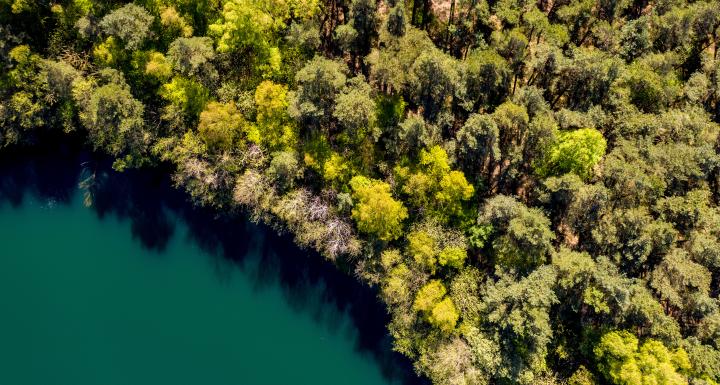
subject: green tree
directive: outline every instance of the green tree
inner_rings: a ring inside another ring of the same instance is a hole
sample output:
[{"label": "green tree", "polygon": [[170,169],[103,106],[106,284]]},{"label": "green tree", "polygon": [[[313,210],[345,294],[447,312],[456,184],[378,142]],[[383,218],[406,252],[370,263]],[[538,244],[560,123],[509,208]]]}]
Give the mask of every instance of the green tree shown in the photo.
[{"label": "green tree", "polygon": [[566,132],[560,133],[557,143],[551,147],[550,152],[544,164],[539,167],[540,173],[547,175],[559,175],[570,172],[575,174],[586,180],[592,176],[593,168],[604,156],[607,145],[606,141],[601,133],[594,129],[587,128]]},{"label": "green tree", "polygon": [[447,289],[440,280],[432,280],[421,288],[416,295],[413,305],[413,308],[417,311],[429,312],[444,298],[447,293]]},{"label": "green tree", "polygon": [[287,86],[269,81],[264,81],[257,86],[254,97],[257,112],[256,119],[262,142],[266,147],[271,149],[290,148],[294,147],[298,139],[297,127],[293,123],[288,113],[288,91]]},{"label": "green tree", "polygon": [[423,270],[431,274],[436,274],[438,266],[445,266],[458,269],[462,268],[467,256],[467,242],[463,234],[457,230],[450,227],[443,227],[439,222],[431,220],[427,220],[419,224],[416,224],[407,235],[407,246],[405,250],[406,254],[413,259],[416,264]]},{"label": "green tree", "polygon": [[204,141],[210,151],[231,151],[237,148],[241,148],[242,143],[239,139],[244,139],[248,141],[257,143],[259,140],[259,135],[245,120],[233,102],[227,103],[210,102],[200,114],[198,129],[199,138]]},{"label": "green tree", "polygon": [[438,263],[443,266],[450,266],[458,269],[462,268],[467,257],[467,252],[465,249],[458,247],[447,247],[441,251],[438,255]]},{"label": "green tree", "polygon": [[47,103],[41,99],[47,95],[51,95],[47,78],[47,71],[40,56],[32,52],[28,45],[20,45],[11,49],[7,54],[8,58],[7,73],[0,78],[0,88],[2,88],[0,102],[3,106],[0,110],[0,137],[0,146],[16,143],[26,139],[27,134],[44,125],[47,114]]},{"label": "green tree", "polygon": [[386,147],[389,152],[394,154],[399,158],[409,155],[414,155],[419,153],[422,149],[433,147],[441,142],[441,134],[439,126],[426,122],[422,115],[411,113],[395,127],[391,129],[386,142]]},{"label": "green tree", "polygon": [[196,77],[204,84],[209,85],[218,78],[218,74],[212,63],[215,56],[211,38],[205,37],[191,37],[189,38],[181,37],[176,39],[170,44],[167,55],[167,61],[177,72],[186,77]]},{"label": "green tree", "polygon": [[350,143],[357,143],[363,140],[367,134],[373,141],[377,141],[381,133],[377,126],[376,103],[371,97],[372,89],[369,84],[365,82],[364,77],[361,76],[350,80],[349,84],[335,99],[336,104],[332,115],[337,119],[339,124],[345,129]]},{"label": "green tree", "polygon": [[645,207],[628,209],[619,209],[605,215],[601,219],[591,231],[592,239],[596,246],[596,251],[613,257],[618,265],[628,274],[641,274],[651,268],[660,256],[667,252],[677,239],[677,232],[669,223],[658,220],[654,220]]},{"label": "green tree", "polygon": [[446,296],[447,290],[441,281],[437,280],[432,280],[420,289],[416,295],[413,305],[413,310],[425,313],[429,323],[446,333],[452,332],[459,318],[459,314],[455,306],[450,297]]},{"label": "green tree", "polygon": [[311,18],[319,9],[319,2],[315,0],[273,0],[269,2],[261,0],[226,0],[223,4],[222,10],[217,21],[208,27],[209,34],[215,38],[218,51],[222,53],[243,53],[249,56],[250,62],[256,68],[264,72],[271,73],[279,71],[282,58],[278,46],[281,37],[280,32],[287,27],[286,22],[291,18],[302,20]]},{"label": "green tree", "polygon": [[437,241],[427,231],[419,230],[410,232],[407,236],[408,245],[407,248],[407,252],[415,261],[419,265],[429,270],[434,273],[436,268],[438,249]]},{"label": "green tree", "polygon": [[390,185],[382,181],[374,180],[361,176],[357,176],[349,180],[353,195],[353,199],[357,202],[352,211],[352,215],[355,220],[360,231],[374,236],[383,241],[388,241],[396,239],[401,235],[403,227],[402,223],[408,216],[407,210],[401,202],[393,199],[390,190]]},{"label": "green tree", "polygon": [[643,111],[650,112],[657,112],[666,108],[674,102],[681,92],[680,84],[674,73],[659,73],[659,71],[654,71],[648,64],[638,61],[630,65],[614,86],[625,88],[623,92],[628,94],[629,101]]},{"label": "green tree", "polygon": [[542,266],[518,281],[507,275],[502,275],[497,282],[489,281],[483,289],[481,320],[483,328],[494,331],[497,337],[495,341],[499,346],[502,364],[495,373],[495,379],[530,385],[537,380],[537,374],[542,373],[547,367],[546,358],[549,344],[553,335],[550,316],[550,309],[557,301],[555,291],[546,289],[555,285],[556,275],[555,270],[549,266]]},{"label": "green tree", "polygon": [[99,26],[105,34],[119,38],[128,50],[134,50],[140,48],[141,46],[150,35],[154,17],[147,12],[143,7],[130,3],[122,7],[113,11],[102,18],[99,24]]},{"label": "green tree", "polygon": [[530,270],[544,262],[553,249],[552,244],[555,235],[550,229],[550,221],[539,209],[527,207],[513,198],[502,195],[498,195],[487,200],[481,209],[478,218],[478,223],[491,225],[494,231],[491,237],[492,249],[498,264],[510,268],[515,268],[524,271]]},{"label": "green tree", "polygon": [[409,201],[419,208],[426,210],[431,215],[444,223],[463,215],[463,202],[468,200],[474,195],[474,187],[469,184],[461,171],[451,170],[447,153],[441,147],[436,145],[427,150],[421,150],[419,164],[416,171],[411,173],[409,168],[405,167],[396,168],[396,172],[403,183],[402,191],[409,197]]},{"label": "green tree", "polygon": [[176,76],[169,83],[165,83],[161,88],[159,92],[161,97],[170,103],[170,107],[165,115],[170,115],[173,108],[180,111],[191,120],[196,119],[204,108],[210,98],[208,89],[198,82],[184,77]]},{"label": "green tree", "polygon": [[187,38],[191,37],[193,33],[193,27],[178,11],[174,6],[160,6],[160,23],[163,28],[163,33],[168,41],[173,39],[179,36]]},{"label": "green tree", "polygon": [[77,103],[80,108],[79,117],[82,124],[88,131],[90,141],[96,149],[100,149],[119,158],[124,157],[124,161],[116,161],[115,167],[120,169],[140,161],[151,139],[151,135],[145,124],[143,117],[145,109],[144,105],[133,97],[128,86],[121,75],[113,70],[103,70],[104,84],[96,85],[88,81],[77,83],[73,91]]},{"label": "green tree", "polygon": [[368,54],[373,43],[377,36],[377,29],[379,24],[377,8],[377,3],[372,0],[352,0],[350,3],[350,19],[349,23],[355,32],[353,43],[353,51],[359,55],[364,56]]},{"label": "green tree", "polygon": [[344,87],[347,79],[346,75],[347,71],[341,63],[317,56],[305,65],[296,75],[295,79],[298,84],[298,89],[292,101],[290,108],[291,115],[305,125],[316,128],[328,128],[336,100],[336,96]]},{"label": "green tree", "polygon": [[483,174],[487,173],[492,159],[498,159],[502,156],[499,146],[499,130],[497,125],[493,119],[488,115],[482,114],[471,114],[456,135],[457,149],[457,156],[462,167],[465,172],[471,175],[479,171]]},{"label": "green tree", "polygon": [[404,35],[406,30],[406,24],[405,5],[403,0],[397,2],[394,7],[390,8],[386,22],[385,27],[389,33],[396,37],[400,37]]},{"label": "green tree", "polygon": [[467,57],[461,64],[464,66],[463,77],[467,93],[466,97],[470,105],[468,106],[470,111],[475,111],[482,106],[489,106],[494,105],[508,94],[511,80],[511,71],[506,60],[494,50],[488,49],[486,50],[474,50],[469,53]]},{"label": "green tree", "polygon": [[162,53],[156,52],[151,52],[145,65],[145,74],[153,77],[161,81],[165,81],[169,80],[172,75],[172,65],[168,62],[166,58]]},{"label": "green tree", "polygon": [[457,65],[451,57],[436,49],[421,53],[414,62],[410,71],[410,82],[414,99],[423,109],[423,115],[429,121],[433,122],[440,111],[449,108],[456,94],[463,94],[463,89]]},{"label": "green tree", "polygon": [[683,372],[691,368],[687,354],[683,349],[671,351],[660,342],[650,339],[640,345],[637,337],[626,331],[614,331],[604,334],[593,350],[600,370],[608,380],[617,385],[652,384],[684,385],[689,382]]},{"label": "green tree", "polygon": [[709,305],[713,302],[710,298],[711,273],[705,267],[690,260],[687,252],[680,249],[672,249],[650,275],[650,285],[656,292],[665,306],[681,312],[690,317],[699,318],[714,310],[715,306]]},{"label": "green tree", "polygon": [[[257,64],[262,65],[268,64],[272,59],[272,55],[279,55],[275,42],[274,35],[285,26],[282,16],[287,10],[280,1],[275,1],[273,5],[278,7],[263,7],[260,1],[252,0],[229,0],[224,2],[220,18],[208,28],[210,34],[216,39],[218,51],[222,53],[231,52],[246,51],[256,56]],[[277,63],[270,63],[271,67]]]},{"label": "green tree", "polygon": [[281,191],[285,191],[294,187],[297,179],[301,177],[303,173],[303,169],[299,163],[297,153],[293,151],[283,151],[274,154],[267,170],[268,176],[271,178]]}]

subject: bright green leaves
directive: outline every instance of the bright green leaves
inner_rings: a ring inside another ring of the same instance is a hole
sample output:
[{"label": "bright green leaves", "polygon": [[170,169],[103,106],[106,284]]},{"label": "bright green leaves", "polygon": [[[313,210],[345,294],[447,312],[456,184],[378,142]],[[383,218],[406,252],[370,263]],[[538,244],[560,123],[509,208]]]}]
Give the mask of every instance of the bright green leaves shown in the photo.
[{"label": "bright green leaves", "polygon": [[561,175],[567,173],[573,173],[584,179],[589,179],[592,175],[594,166],[601,160],[605,153],[607,145],[605,138],[598,130],[590,128],[585,128],[561,133],[558,138],[558,141],[552,146],[545,162],[539,169],[540,173],[546,175]]},{"label": "bright green leaves", "polygon": [[399,250],[395,249],[387,249],[381,253],[380,262],[382,267],[387,273],[381,284],[381,293],[386,302],[393,304],[408,303],[412,301],[410,286],[414,273],[410,269],[406,263],[403,263],[403,257]]},{"label": "bright green leaves", "polygon": [[453,302],[449,297],[445,297],[439,302],[433,306],[428,315],[428,321],[439,329],[447,333],[451,332],[454,328],[459,318],[459,313]]},{"label": "bright green leaves", "polygon": [[18,87],[22,85],[21,83],[27,80],[32,76],[41,60],[40,56],[32,52],[28,45],[18,45],[10,50],[8,53],[8,57],[14,65],[14,68],[7,73],[12,86]]},{"label": "bright green leaves", "polygon": [[48,86],[42,59],[39,55],[33,53],[28,45],[20,45],[11,49],[8,55],[15,67],[0,76],[0,87],[6,78],[9,88],[13,91],[6,106],[0,107],[0,123],[4,126],[11,126],[15,129],[8,127],[0,127],[0,132],[6,130],[4,138],[0,137],[0,146],[9,143],[19,141],[21,131],[44,125],[43,114],[47,102],[41,99],[47,91]]},{"label": "bright green leaves", "polygon": [[254,96],[257,112],[256,120],[262,142],[267,148],[272,149],[292,148],[296,145],[298,135],[296,126],[288,114],[287,86],[274,83],[270,81],[264,81],[256,88]]},{"label": "bright green leaves", "polygon": [[447,290],[440,280],[432,280],[420,289],[416,295],[413,305],[413,310],[426,312],[431,311],[436,304],[438,304],[447,293]]},{"label": "bright green leaves", "polygon": [[462,268],[467,257],[467,246],[465,237],[457,230],[440,226],[437,222],[431,221],[427,221],[413,227],[412,231],[407,234],[407,246],[405,250],[406,254],[423,270],[432,275],[436,274],[438,266],[458,269]]},{"label": "bright green leaves", "polygon": [[439,206],[438,210],[446,213],[450,217],[462,215],[462,202],[468,200],[474,195],[474,187],[468,183],[464,174],[460,171],[454,170],[442,176],[440,183],[440,188],[435,196]]},{"label": "bright green leaves", "polygon": [[102,66],[111,67],[115,67],[123,61],[127,57],[126,52],[122,49],[121,45],[118,41],[118,39],[113,36],[109,36],[101,43],[95,46],[92,53],[95,62]]},{"label": "bright green leaves", "polygon": [[205,105],[209,99],[209,90],[196,81],[187,78],[176,76],[170,82],[163,85],[160,90],[160,95],[173,106],[181,110],[191,118],[198,116],[200,112],[204,109]]},{"label": "bright green leaves", "polygon": [[277,57],[279,53],[275,44],[277,32],[284,27],[284,20],[276,17],[261,6],[260,1],[254,0],[229,0],[224,3],[220,18],[213,24],[209,26],[209,33],[216,39],[218,51],[222,53],[239,52],[247,52],[254,67],[264,72],[276,72],[280,69]]},{"label": "bright green leaves", "polygon": [[35,10],[37,6],[36,1],[32,0],[10,0],[11,6],[11,12],[14,14],[19,14],[23,12],[26,12]]},{"label": "bright green leaves", "polygon": [[167,60],[163,54],[158,52],[151,52],[145,65],[145,74],[153,77],[161,81],[168,80],[172,75],[172,66]]},{"label": "bright green leaves", "polygon": [[222,53],[233,53],[244,52],[253,55],[252,61],[256,68],[266,73],[276,73],[280,68],[280,52],[277,46],[280,36],[279,32],[286,27],[286,21],[292,17],[302,20],[312,17],[319,9],[318,0],[275,0],[271,1],[255,0],[229,0],[224,2],[220,18],[213,24],[209,25],[209,33],[216,39],[218,51]]},{"label": "bright green leaves", "polygon": [[687,354],[683,349],[671,351],[660,342],[652,339],[645,341],[641,346],[636,336],[626,331],[615,331],[604,334],[599,343],[594,349],[594,353],[601,371],[609,381],[617,385],[652,385],[656,384],[673,385],[686,385],[689,379],[681,373],[690,369],[690,365]]},{"label": "bright green leaves", "polygon": [[224,2],[220,20],[209,26],[210,33],[216,37],[218,50],[222,52],[232,52],[248,48],[253,49],[264,50],[267,56],[270,46],[267,41],[268,37],[284,26],[283,20],[277,18],[261,6],[259,1],[253,0],[231,0]]},{"label": "bright green leaves", "polygon": [[443,176],[450,171],[448,156],[446,152],[439,146],[434,146],[428,150],[421,150],[419,164],[427,174],[436,179]]},{"label": "bright green leaves", "polygon": [[402,183],[402,190],[408,197],[413,206],[421,208],[433,217],[445,223],[463,216],[463,202],[468,200],[474,195],[474,188],[467,181],[463,173],[456,170],[451,170],[447,153],[440,146],[434,146],[427,150],[421,150],[419,163],[414,172],[408,167],[396,167],[396,173]]},{"label": "bright green leaves", "polygon": [[419,265],[427,268],[434,272],[435,268],[437,252],[437,247],[435,239],[426,231],[413,231],[407,235],[408,244],[407,248],[407,252],[415,261]]},{"label": "bright green leaves", "polygon": [[465,249],[458,247],[447,247],[441,251],[438,255],[438,263],[442,266],[450,266],[458,269],[462,267],[467,257],[467,252]]},{"label": "bright green leaves", "polygon": [[211,151],[231,151],[237,146],[245,143],[237,142],[241,138],[249,142],[253,142],[257,143],[259,140],[259,134],[252,126],[247,123],[241,114],[233,103],[222,104],[224,103],[211,102],[201,114],[198,127],[198,132],[199,136],[205,143]]},{"label": "bright green leaves", "polygon": [[332,152],[329,157],[325,161],[321,170],[322,175],[325,180],[335,185],[349,180],[352,171],[350,165],[346,159],[336,152]]},{"label": "bright green leaves", "polygon": [[[703,380],[720,380],[720,314],[716,297],[720,255],[717,197],[720,69],[717,57],[719,14],[713,1],[640,1],[651,6],[634,6],[630,0],[539,2],[497,0],[435,2],[400,0],[145,0],[133,3],[68,0],[56,4],[31,0],[2,0],[0,38],[0,122],[0,144],[36,138],[41,129],[81,129],[95,147],[119,158],[117,168],[161,160],[173,163],[175,180],[196,202],[224,209],[247,208],[255,220],[273,217],[302,244],[350,266],[369,283],[378,284],[393,320],[389,328],[397,350],[414,358],[417,370],[437,384],[542,384],[556,372],[560,383],[591,385],[598,374],[590,344],[618,326],[687,350]],[[666,360],[662,345],[637,342],[620,356],[599,345],[601,367],[615,384],[673,385],[674,372],[687,375],[685,365]],[[368,259],[338,259],[363,252]],[[44,59],[31,51],[41,52],[60,61]]]},{"label": "bright green leaves", "polygon": [[457,309],[450,297],[446,296],[447,290],[441,281],[437,280],[432,280],[420,289],[416,295],[413,305],[413,309],[424,313],[427,318],[428,322],[442,331],[448,333],[453,331],[459,318],[459,314]]},{"label": "bright green leaves", "polygon": [[355,176],[350,182],[353,198],[357,202],[352,211],[352,216],[355,220],[360,231],[376,237],[382,241],[388,241],[396,239],[402,234],[402,223],[408,216],[407,210],[401,202],[393,199],[390,190],[390,185],[382,181],[374,180],[361,176]]}]

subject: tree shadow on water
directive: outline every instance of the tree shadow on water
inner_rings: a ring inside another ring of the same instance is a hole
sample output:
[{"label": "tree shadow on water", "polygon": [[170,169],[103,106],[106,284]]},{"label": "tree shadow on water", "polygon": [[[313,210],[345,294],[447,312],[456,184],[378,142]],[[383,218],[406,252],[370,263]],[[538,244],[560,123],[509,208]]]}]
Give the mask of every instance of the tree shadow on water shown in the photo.
[{"label": "tree shadow on water", "polygon": [[50,147],[14,147],[3,149],[0,153],[0,202],[7,202],[14,207],[20,207],[26,194],[31,194],[44,201],[53,201],[57,203],[69,203],[77,189],[77,181],[80,170],[77,166],[88,159],[87,154],[79,151],[77,146],[72,143],[64,143]]},{"label": "tree shadow on water", "polygon": [[299,249],[288,235],[280,236],[267,226],[253,224],[238,214],[223,215],[208,209],[198,208],[189,203],[187,195],[173,188],[164,169],[130,170],[120,173],[111,170],[109,159],[82,151],[78,145],[60,143],[50,147],[0,152],[0,204],[7,202],[18,207],[26,194],[33,194],[42,199],[51,199],[62,204],[69,204],[76,194],[80,180],[92,177],[87,189],[91,194],[92,208],[101,220],[111,215],[131,224],[133,238],[145,248],[161,256],[173,236],[179,236],[175,223],[182,222],[187,229],[187,239],[213,258],[219,279],[229,279],[233,270],[239,269],[258,291],[279,286],[287,303],[295,312],[309,315],[324,328],[338,330],[346,318],[350,323],[350,331],[354,330],[357,351],[374,359],[386,379],[403,385],[428,384],[427,380],[416,376],[408,359],[392,351],[386,328],[389,318],[383,305],[377,300],[377,293],[313,252]]},{"label": "tree shadow on water", "polygon": [[88,180],[86,194],[90,193],[89,200],[89,205],[101,219],[109,215],[113,215],[121,219],[129,219],[132,237],[139,241],[144,248],[154,251],[161,256],[175,232],[175,225],[166,211],[167,202],[181,199],[177,190],[170,188],[169,184],[162,178],[157,177],[156,173],[131,170],[121,173],[113,171],[106,159],[99,159],[89,165],[92,169],[84,173],[92,180]]}]

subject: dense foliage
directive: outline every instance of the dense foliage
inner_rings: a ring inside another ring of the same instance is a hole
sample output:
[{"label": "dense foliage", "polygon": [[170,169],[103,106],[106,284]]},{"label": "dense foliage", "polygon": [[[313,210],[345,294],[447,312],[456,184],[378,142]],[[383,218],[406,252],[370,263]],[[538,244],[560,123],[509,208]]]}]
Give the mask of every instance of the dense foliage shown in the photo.
[{"label": "dense foliage", "polygon": [[0,146],[32,144],[49,131],[80,132],[92,147],[115,157],[115,169],[172,164],[174,181],[198,203],[228,212],[238,209],[294,235],[298,244],[315,249],[378,288],[392,318],[389,328],[396,350],[412,359],[418,372],[437,384],[717,384],[720,380],[720,141],[720,4],[713,0],[141,0],[126,4],[118,0],[0,0]]}]

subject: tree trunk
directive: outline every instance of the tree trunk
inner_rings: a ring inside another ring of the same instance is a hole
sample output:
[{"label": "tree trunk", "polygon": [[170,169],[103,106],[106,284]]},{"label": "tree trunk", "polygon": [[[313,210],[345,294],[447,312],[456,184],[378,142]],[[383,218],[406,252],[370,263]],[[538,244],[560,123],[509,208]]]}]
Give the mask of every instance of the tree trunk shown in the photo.
[{"label": "tree trunk", "polygon": [[448,51],[452,53],[452,37],[451,28],[454,24],[454,17],[455,5],[456,1],[455,0],[451,0],[450,9],[448,18],[447,33],[446,40],[446,44]]},{"label": "tree trunk", "polygon": [[418,2],[422,0],[413,0],[413,4],[411,18],[411,23],[412,25],[417,26],[416,21],[417,23],[417,18]]}]

